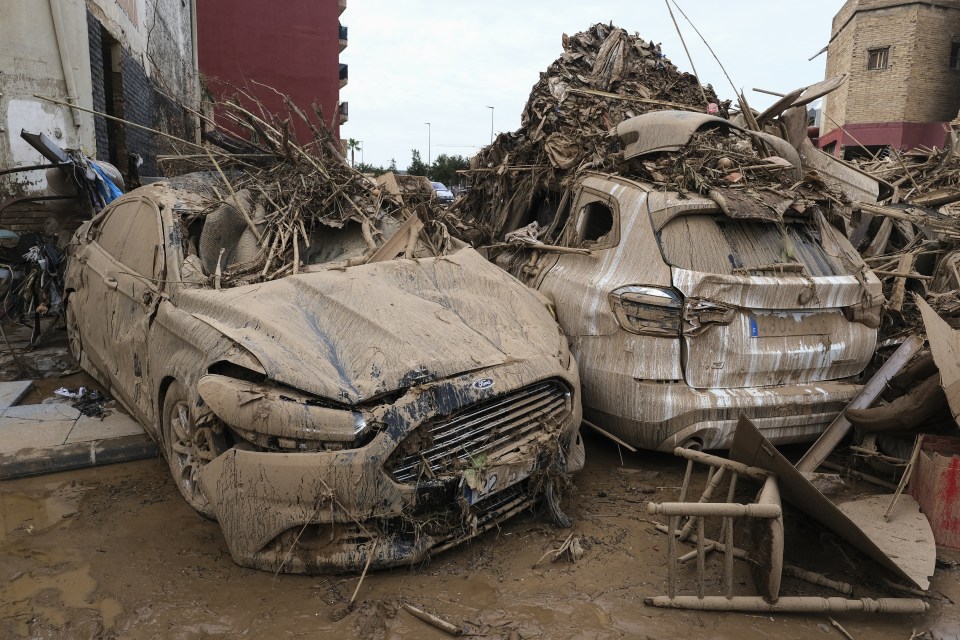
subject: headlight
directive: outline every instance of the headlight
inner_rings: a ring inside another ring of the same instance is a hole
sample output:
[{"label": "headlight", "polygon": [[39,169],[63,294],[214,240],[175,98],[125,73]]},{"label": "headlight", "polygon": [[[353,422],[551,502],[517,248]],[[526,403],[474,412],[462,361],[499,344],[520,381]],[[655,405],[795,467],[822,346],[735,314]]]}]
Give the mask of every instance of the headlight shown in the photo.
[{"label": "headlight", "polygon": [[266,447],[293,451],[349,448],[363,445],[368,427],[362,413],[351,410],[324,406],[316,398],[294,391],[219,375],[210,374],[201,377],[197,384],[198,393],[211,410],[223,421],[257,444]]},{"label": "headlight", "polygon": [[670,288],[634,285],[618,287],[610,293],[610,305],[617,321],[621,328],[632,333],[668,337],[676,337],[680,336],[681,322],[682,298],[679,293]]}]

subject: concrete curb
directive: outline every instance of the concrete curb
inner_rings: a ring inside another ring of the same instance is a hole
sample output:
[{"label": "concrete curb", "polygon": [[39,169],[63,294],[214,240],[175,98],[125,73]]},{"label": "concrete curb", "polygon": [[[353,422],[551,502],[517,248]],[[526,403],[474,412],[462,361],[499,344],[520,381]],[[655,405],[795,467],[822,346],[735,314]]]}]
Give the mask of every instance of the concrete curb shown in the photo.
[{"label": "concrete curb", "polygon": [[127,436],[39,448],[26,448],[10,453],[0,453],[0,480],[98,466],[113,463],[142,459],[157,456],[158,450],[154,442],[145,434]]}]

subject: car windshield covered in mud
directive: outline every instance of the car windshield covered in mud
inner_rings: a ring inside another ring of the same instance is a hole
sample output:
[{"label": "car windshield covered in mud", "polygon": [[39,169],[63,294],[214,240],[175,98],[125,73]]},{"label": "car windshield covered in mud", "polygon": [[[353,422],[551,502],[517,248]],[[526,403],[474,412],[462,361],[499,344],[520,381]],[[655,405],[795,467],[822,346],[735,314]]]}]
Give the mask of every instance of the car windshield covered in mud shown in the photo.
[{"label": "car windshield covered in mud", "polygon": [[[739,416],[748,416],[774,444],[810,440],[823,430],[860,389],[857,378],[873,356],[882,301],[881,284],[835,225],[804,184],[799,155],[786,141],[765,133],[747,132],[720,118],[690,112],[653,112],[627,120],[617,128],[626,176],[580,171],[567,193],[542,193],[531,198],[532,207],[507,220],[505,237],[493,259],[551,299],[581,367],[585,416],[633,445],[670,452],[677,446],[712,449],[729,447]],[[758,146],[769,156],[739,161],[776,176],[776,180],[746,182],[728,157]],[[699,193],[675,185],[697,183],[697,164],[719,184]]]},{"label": "car windshield covered in mud", "polygon": [[557,520],[564,520],[555,500],[568,475],[583,464],[578,374],[565,339],[542,298],[459,242],[428,235],[413,211],[319,224],[284,217],[245,190],[219,199],[211,175],[196,175],[143,187],[120,198],[77,232],[66,282],[69,338],[73,354],[148,430],[163,450],[178,488],[192,508],[219,522],[235,562],[255,568],[296,572],[376,568],[414,562],[497,525],[545,496]]}]

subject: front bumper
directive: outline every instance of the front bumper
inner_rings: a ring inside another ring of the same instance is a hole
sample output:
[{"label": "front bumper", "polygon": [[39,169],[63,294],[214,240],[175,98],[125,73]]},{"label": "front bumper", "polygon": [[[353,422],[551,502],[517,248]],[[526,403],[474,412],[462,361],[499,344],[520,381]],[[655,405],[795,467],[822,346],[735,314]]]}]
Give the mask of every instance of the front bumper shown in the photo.
[{"label": "front bumper", "polygon": [[634,446],[671,453],[675,447],[695,444],[706,450],[729,448],[740,415],[750,418],[773,444],[783,444],[809,441],[816,438],[860,390],[862,386],[849,381],[835,381],[796,385],[731,389],[693,389],[683,381],[666,383],[636,380],[632,378],[618,381],[617,387],[608,389],[610,397],[622,400],[616,403],[588,400],[593,405],[584,407],[584,415]]},{"label": "front bumper", "polygon": [[[541,462],[547,456],[559,454],[560,473],[582,464],[582,446],[578,432],[581,414],[576,364],[571,358],[569,371],[559,371],[556,359],[545,358],[493,368],[412,388],[402,398],[371,411],[368,422],[380,430],[369,444],[357,449],[303,453],[282,453],[231,449],[208,464],[200,473],[200,485],[210,501],[236,563],[263,570],[303,573],[362,570],[414,563],[489,529],[533,504],[546,485]],[[465,470],[397,481],[387,467],[399,445],[421,427],[425,429],[443,418],[526,387],[544,377],[560,381],[569,389],[569,408],[560,424],[544,424],[535,437],[525,439],[522,452],[478,462],[479,466],[517,463],[518,457],[538,460],[515,483],[468,500],[465,496]],[[492,387],[475,384],[477,380],[494,380]]]}]

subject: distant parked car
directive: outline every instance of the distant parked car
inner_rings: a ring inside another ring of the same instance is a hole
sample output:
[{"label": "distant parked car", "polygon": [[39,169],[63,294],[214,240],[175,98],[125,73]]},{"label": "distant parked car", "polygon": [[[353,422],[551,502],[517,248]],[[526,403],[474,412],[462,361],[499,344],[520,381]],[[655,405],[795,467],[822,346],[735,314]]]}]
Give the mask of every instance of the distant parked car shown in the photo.
[{"label": "distant parked car", "polygon": [[[218,521],[235,562],[262,570],[299,572],[358,570],[414,563],[496,526],[545,497],[557,522],[562,523],[552,488],[558,477],[583,466],[578,369],[564,337],[542,299],[464,244],[442,258],[431,255],[351,265],[351,259],[367,250],[359,222],[313,234],[301,272],[269,281],[219,288],[225,229],[245,226],[232,206],[209,211],[185,178],[143,187],[117,199],[76,232],[66,279],[69,347],[80,363],[141,422],[163,451],[179,491],[194,510]],[[261,250],[242,238],[232,245],[224,273],[250,267],[243,251]],[[375,229],[387,239],[400,232],[392,217]]]},{"label": "distant parked car", "polygon": [[438,182],[431,182],[432,187],[436,193],[438,200],[442,203],[446,204],[451,203],[454,199],[454,195],[452,191],[442,183]]}]

